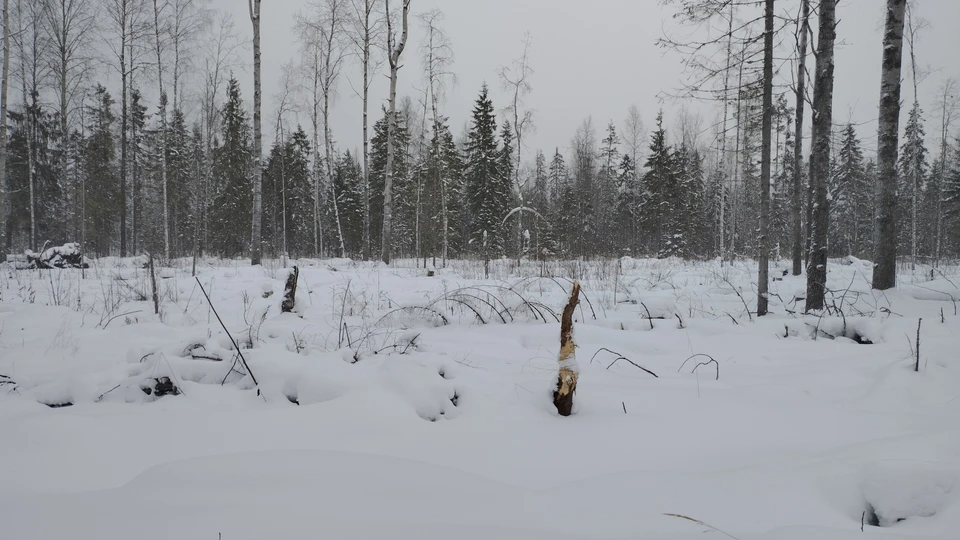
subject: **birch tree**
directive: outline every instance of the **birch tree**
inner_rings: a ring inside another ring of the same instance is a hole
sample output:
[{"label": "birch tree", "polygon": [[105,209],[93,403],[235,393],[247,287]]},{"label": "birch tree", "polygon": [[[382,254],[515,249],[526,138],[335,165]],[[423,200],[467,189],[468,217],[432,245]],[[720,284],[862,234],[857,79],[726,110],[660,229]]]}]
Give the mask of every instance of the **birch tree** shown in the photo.
[{"label": "birch tree", "polygon": [[940,87],[937,94],[937,105],[940,110],[941,116],[940,136],[941,140],[940,155],[940,170],[934,172],[938,177],[935,214],[935,241],[934,256],[935,264],[939,264],[943,254],[944,218],[943,202],[945,197],[944,190],[947,183],[947,170],[949,161],[948,154],[948,141],[953,120],[960,105],[960,84],[957,79],[951,77],[945,80]]},{"label": "birch tree", "polygon": [[[773,67],[774,45],[774,0],[765,0],[765,18],[763,69],[763,97],[761,166],[759,240],[758,297],[757,316],[766,316],[768,309],[769,263],[769,237],[770,205],[772,117],[773,111]],[[832,80],[832,72],[828,74]],[[832,58],[830,68],[832,69]]]},{"label": "birch tree", "polygon": [[261,108],[262,93],[261,88],[261,49],[260,42],[261,0],[248,0],[248,8],[253,30],[254,91],[254,131],[253,150],[254,154],[252,222],[251,257],[251,265],[260,265],[262,252],[261,237],[262,213],[262,149]]},{"label": "birch tree", "polygon": [[813,131],[811,145],[811,189],[813,193],[810,263],[807,270],[806,312],[823,309],[827,275],[827,245],[829,214],[827,190],[830,172],[831,131],[833,118],[834,48],[836,37],[836,2],[828,0],[820,4],[818,41],[814,87],[813,116]]},{"label": "birch tree", "polygon": [[[10,41],[10,17],[9,0],[3,0],[3,45],[2,78],[0,78],[0,223],[7,223],[7,151],[8,129],[7,114],[10,58],[11,54]],[[4,231],[0,231],[0,248],[7,248],[6,236]]]},{"label": "birch tree", "polygon": [[[910,64],[913,93],[912,112],[919,120],[921,113],[918,90],[920,82],[925,78],[925,73],[921,72],[917,65],[916,44],[920,33],[929,23],[916,15],[916,7],[914,2],[908,1],[906,8],[906,27],[904,36],[907,42]],[[911,268],[915,269],[918,256],[918,227],[921,184],[924,180],[922,170],[922,158],[917,161],[908,159],[907,174],[911,192],[910,231]],[[919,156],[909,156],[920,158]]]},{"label": "birch tree", "polygon": [[[440,141],[441,122],[440,107],[445,98],[447,84],[456,84],[456,75],[450,71],[454,58],[451,40],[439,25],[443,18],[443,13],[438,9],[420,15],[427,37],[421,49],[424,66],[424,74],[428,84],[428,99],[432,115],[431,120],[433,135],[433,156],[441,156]],[[441,208],[441,256],[444,267],[448,259],[450,224],[449,219],[450,196],[448,172],[444,170],[444,161],[439,159],[435,169],[438,176],[436,180],[440,188]]]},{"label": "birch tree", "polygon": [[383,60],[376,52],[377,44],[382,38],[384,19],[379,11],[382,0],[351,0],[353,12],[348,30],[348,35],[353,44],[355,53],[361,59],[362,79],[361,93],[363,112],[362,118],[363,124],[363,216],[362,255],[364,260],[371,260],[371,245],[370,226],[371,222],[370,207],[369,140],[369,119],[368,115],[369,91],[373,81],[371,75],[382,66]]},{"label": "birch tree", "polygon": [[802,228],[803,162],[802,149],[805,100],[806,64],[810,10],[810,0],[801,0],[801,9],[797,21],[797,75],[795,91],[796,114],[794,143],[793,186],[791,195],[792,231],[792,273],[795,277],[802,273],[803,251],[804,246]]},{"label": "birch tree", "polygon": [[[106,24],[104,40],[113,62],[113,68],[119,73],[121,81],[120,154],[119,174],[120,180],[120,242],[121,255],[126,256],[128,249],[127,220],[129,153],[130,115],[129,99],[133,83],[132,79],[140,64],[140,50],[134,45],[145,33],[140,20],[143,10],[143,0],[103,0],[103,10],[106,14]],[[139,195],[134,181],[132,216],[133,249],[136,250],[138,228],[137,201]]]},{"label": "birch tree", "polygon": [[401,66],[400,61],[407,42],[409,25],[408,18],[411,0],[402,0],[402,12],[401,19],[402,31],[398,41],[396,35],[390,11],[390,0],[385,0],[385,6],[387,30],[386,35],[386,47],[390,72],[390,82],[387,139],[387,158],[384,187],[384,199],[381,247],[381,258],[384,263],[389,265],[391,260],[393,240],[392,234],[393,220],[393,171],[396,147],[395,138],[397,125],[396,108],[398,73]]},{"label": "birch tree", "polygon": [[[519,200],[519,207],[524,207],[523,190],[521,179],[521,157],[524,134],[533,129],[533,122],[534,110],[522,110],[526,97],[532,92],[532,86],[530,80],[534,72],[530,64],[529,56],[532,43],[532,36],[527,32],[524,37],[523,44],[523,51],[520,57],[514,60],[510,66],[501,66],[498,71],[502,86],[509,94],[509,104],[506,109],[507,114],[511,119],[516,150],[514,172],[514,181]],[[517,214],[517,238],[518,244],[517,259],[518,263],[524,252],[522,211]]]},{"label": "birch tree", "polygon": [[235,23],[228,14],[221,13],[215,20],[203,56],[202,92],[201,101],[201,119],[204,143],[204,172],[199,189],[199,199],[198,206],[200,214],[198,221],[199,251],[204,250],[209,244],[208,235],[211,192],[210,178],[213,177],[213,148],[219,130],[221,109],[218,101],[228,73],[240,62],[238,53],[242,45],[235,33]]},{"label": "birch tree", "polygon": [[90,38],[96,24],[96,7],[91,0],[47,0],[44,5],[45,28],[49,44],[47,64],[54,79],[54,91],[59,101],[59,122],[61,151],[59,155],[59,170],[61,186],[68,186],[68,153],[66,149],[69,140],[70,118],[75,99],[80,92],[91,68],[92,52],[90,48]]},{"label": "birch tree", "polygon": [[202,3],[208,0],[167,0],[170,9],[169,22],[169,46],[172,51],[171,72],[171,103],[173,111],[181,111],[183,107],[184,77],[190,68],[194,66],[194,56],[197,42],[203,30],[208,29],[211,22],[211,12],[202,7]]},{"label": "birch tree", "polygon": [[347,51],[344,34],[347,14],[347,0],[321,0],[313,6],[314,13],[312,17],[302,19],[310,30],[309,39],[316,41],[312,45],[319,56],[319,64],[316,79],[321,100],[323,131],[323,140],[325,155],[325,182],[331,191],[331,203],[333,207],[341,258],[346,256],[346,251],[336,189],[333,179],[333,151],[332,132],[329,125],[330,106],[336,95],[336,88]]},{"label": "birch tree", "polygon": [[875,248],[875,265],[872,283],[874,289],[884,290],[896,287],[897,185],[897,164],[899,129],[901,83],[902,51],[906,0],[887,0],[883,45],[883,54],[880,93],[878,136],[878,169],[879,183],[878,232],[879,240]]},{"label": "birch tree", "polygon": [[29,191],[30,241],[30,249],[38,249],[36,233],[36,191],[34,142],[36,133],[40,93],[49,74],[48,67],[45,62],[48,43],[42,27],[44,4],[31,0],[17,0],[16,9],[17,31],[14,38],[18,56],[18,73],[21,86],[26,140],[27,164],[27,182]]},{"label": "birch tree", "polygon": [[160,101],[159,106],[161,131],[160,136],[161,154],[159,159],[161,178],[163,213],[164,259],[170,260],[170,230],[167,164],[168,131],[167,126],[167,95],[165,90],[163,68],[164,63],[163,56],[165,39],[161,36],[168,30],[164,27],[166,21],[160,17],[162,9],[159,0],[153,0],[153,21],[154,41],[156,57],[156,69],[157,81],[160,94]]}]

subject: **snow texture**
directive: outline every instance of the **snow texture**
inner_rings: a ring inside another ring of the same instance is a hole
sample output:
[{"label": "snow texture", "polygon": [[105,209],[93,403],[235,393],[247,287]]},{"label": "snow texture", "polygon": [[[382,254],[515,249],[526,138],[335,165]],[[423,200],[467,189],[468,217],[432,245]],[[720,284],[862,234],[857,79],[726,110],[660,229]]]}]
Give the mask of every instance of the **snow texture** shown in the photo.
[{"label": "snow texture", "polygon": [[[256,269],[236,261],[201,260],[197,274],[231,335],[224,332],[184,260],[157,271],[162,314],[153,315],[148,271],[135,259],[97,259],[88,270],[23,271],[5,266],[0,273],[0,361],[0,390],[0,539],[122,540],[311,538],[484,539],[704,539],[736,537],[740,540],[954,540],[960,527],[960,319],[955,310],[960,268],[946,267],[932,280],[927,269],[901,275],[899,290],[871,292],[869,261],[835,260],[829,264],[827,311],[805,315],[793,292],[803,289],[804,275],[771,282],[771,315],[760,319],[746,311],[756,306],[755,264],[624,258],[605,262],[491,262],[487,280],[482,261],[451,261],[431,278],[411,260],[390,266],[339,259],[289,261],[300,268],[296,313],[279,313],[287,270],[274,261]],[[558,417],[550,396],[557,379],[560,313],[574,278],[584,286],[575,316],[579,377],[573,416]],[[708,354],[720,364],[694,368],[694,354]],[[922,316],[919,371],[915,373],[917,324]],[[160,386],[180,394],[157,395]],[[618,355],[659,375],[653,377]]]}]

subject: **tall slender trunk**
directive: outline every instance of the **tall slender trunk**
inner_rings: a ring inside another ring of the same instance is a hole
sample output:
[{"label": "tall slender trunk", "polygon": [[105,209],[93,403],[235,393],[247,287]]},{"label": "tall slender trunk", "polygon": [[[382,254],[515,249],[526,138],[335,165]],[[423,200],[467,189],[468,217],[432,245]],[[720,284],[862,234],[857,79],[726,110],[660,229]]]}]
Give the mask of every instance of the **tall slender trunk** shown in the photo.
[{"label": "tall slender trunk", "polygon": [[166,261],[170,260],[169,208],[167,162],[168,133],[166,112],[167,106],[167,96],[164,90],[162,52],[160,29],[160,13],[158,0],[153,0],[154,14],[154,25],[156,44],[158,84],[160,93],[161,153],[160,163],[163,205],[164,253]]},{"label": "tall slender trunk", "polygon": [[774,0],[766,0],[765,7],[764,62],[762,133],[761,161],[759,243],[758,296],[757,316],[766,316],[768,309],[769,263],[769,227],[771,168],[771,141],[773,104],[772,99],[773,92],[774,18]]},{"label": "tall slender trunk", "polygon": [[365,3],[364,16],[363,59],[363,247],[363,260],[368,262],[371,258],[371,230],[369,166],[368,106],[369,98],[369,75],[371,54],[370,49],[370,19],[371,11],[369,4]]},{"label": "tall slender trunk", "polygon": [[829,218],[827,187],[830,170],[830,161],[834,76],[834,46],[836,38],[836,3],[829,0],[820,4],[819,30],[814,87],[812,153],[811,151],[812,172],[811,179],[814,195],[810,261],[807,273],[806,311],[823,309],[827,275],[827,241]]},{"label": "tall slender trunk", "polygon": [[737,119],[736,124],[736,139],[733,159],[734,165],[732,177],[732,187],[731,230],[730,249],[729,258],[731,265],[736,255],[737,230],[740,207],[740,195],[738,191],[741,141],[741,134],[745,137],[746,132],[743,111],[743,78],[745,47],[741,52],[738,74],[736,112]]},{"label": "tall slender trunk", "polygon": [[[60,78],[59,82],[60,98],[60,120],[59,124],[61,140],[60,144],[61,148],[59,159],[60,170],[59,173],[61,185],[65,190],[68,180],[67,161],[67,141],[69,140],[68,127],[68,116],[69,112],[67,95],[68,87],[67,83],[69,67],[66,48],[61,46],[60,53]],[[68,21],[64,17],[61,28],[66,29]],[[123,230],[121,227],[121,249],[123,245]]]},{"label": "tall slender trunk", "polygon": [[935,221],[935,237],[934,264],[938,266],[942,255],[943,223],[943,205],[944,191],[946,183],[946,178],[948,143],[949,132],[952,115],[952,111],[948,113],[948,106],[950,82],[948,82],[943,95],[941,129],[941,133],[940,170],[936,196]]},{"label": "tall slender trunk", "polygon": [[322,227],[320,210],[321,195],[320,180],[321,174],[319,132],[320,113],[319,108],[319,53],[316,48],[314,52],[313,81],[313,94],[311,120],[312,126],[312,144],[313,164],[312,169],[314,198],[314,251],[316,256],[322,256],[323,248]]},{"label": "tall slender trunk", "polygon": [[[721,148],[718,163],[718,167],[722,172],[720,179],[720,184],[717,189],[717,202],[719,210],[719,233],[718,237],[719,245],[719,255],[722,266],[724,261],[726,247],[725,234],[726,202],[725,198],[727,167],[727,133],[729,110],[729,83],[732,58],[733,20],[735,11],[735,2],[731,2],[728,20],[727,43],[727,59],[724,74],[724,95],[723,124],[721,138]],[[635,169],[640,170],[635,153],[633,158]]]},{"label": "tall slender trunk", "polygon": [[329,90],[324,96],[323,114],[324,128],[324,136],[325,156],[327,180],[330,187],[335,220],[336,224],[341,257],[346,258],[346,253],[339,208],[337,192],[334,180],[333,169],[333,153],[329,127]]},{"label": "tall slender trunk", "polygon": [[[120,161],[120,194],[121,198],[120,211],[120,241],[121,256],[127,256],[127,177],[128,127],[129,120],[128,115],[128,75],[126,65],[126,16],[123,15],[123,27],[121,31],[120,57],[121,91],[122,95],[121,100]],[[136,236],[136,214],[134,213],[133,241],[135,252]]]},{"label": "tall slender trunk", "polygon": [[387,38],[390,72],[389,111],[387,141],[387,153],[385,177],[383,219],[381,246],[382,250],[381,257],[384,263],[389,264],[392,256],[392,231],[393,194],[392,192],[396,126],[396,99],[399,62],[407,41],[408,33],[408,16],[410,0],[403,0],[402,17],[402,34],[399,42],[394,49],[393,42],[392,24],[389,13],[389,0],[385,0],[387,27]]},{"label": "tall slender trunk", "polygon": [[887,10],[884,34],[879,113],[878,146],[879,205],[877,218],[878,228],[878,240],[875,247],[875,265],[872,283],[874,289],[884,290],[896,287],[897,181],[897,164],[900,106],[902,50],[904,19],[906,0],[887,0]]},{"label": "tall slender trunk", "polygon": [[3,40],[4,52],[2,68],[2,79],[0,79],[0,223],[4,230],[0,232],[0,249],[6,249],[8,241],[7,212],[7,173],[6,169],[7,159],[7,141],[8,137],[7,126],[8,91],[10,54],[9,0],[3,0]]},{"label": "tall slender trunk", "polygon": [[792,272],[795,277],[802,273],[803,254],[802,213],[803,176],[802,171],[803,160],[802,153],[803,128],[805,101],[806,64],[810,0],[802,0],[800,18],[798,22],[798,33],[799,37],[796,100],[796,114],[792,203],[792,253],[793,263]]},{"label": "tall slender trunk", "polygon": [[253,197],[252,220],[251,265],[259,265],[261,261],[262,244],[261,239],[262,204],[262,170],[261,161],[262,157],[261,102],[262,97],[261,86],[261,56],[260,33],[260,12],[261,0],[249,0],[248,4],[253,30],[254,84],[254,146]]}]

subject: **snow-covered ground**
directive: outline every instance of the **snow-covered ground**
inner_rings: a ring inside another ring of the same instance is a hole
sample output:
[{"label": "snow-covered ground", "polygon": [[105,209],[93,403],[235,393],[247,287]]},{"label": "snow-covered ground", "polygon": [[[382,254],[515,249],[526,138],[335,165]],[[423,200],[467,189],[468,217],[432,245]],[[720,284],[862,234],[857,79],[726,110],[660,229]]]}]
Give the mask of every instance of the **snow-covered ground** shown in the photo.
[{"label": "snow-covered ground", "polygon": [[[0,273],[0,397],[0,538],[95,540],[326,538],[469,539],[701,539],[734,537],[741,540],[954,539],[960,537],[960,320],[960,270],[956,266],[903,274],[898,291],[871,293],[869,262],[831,262],[826,313],[802,316],[804,279],[773,272],[772,316],[756,318],[755,265],[644,260],[550,263],[493,262],[486,279],[482,262],[454,261],[431,278],[411,260],[392,267],[341,260],[301,261],[296,313],[279,313],[287,270],[275,261],[256,269],[237,261],[204,261],[196,274],[244,355],[240,360],[184,260],[157,270],[161,314],[154,314],[149,275],[135,259],[103,259],[87,270],[28,271],[5,268]],[[558,316],[573,278],[581,279],[585,295],[575,316],[580,373],[575,416],[559,417],[550,401],[559,340]],[[157,386],[176,387],[180,394],[156,397]],[[921,316],[919,372],[915,372],[917,329]]]}]

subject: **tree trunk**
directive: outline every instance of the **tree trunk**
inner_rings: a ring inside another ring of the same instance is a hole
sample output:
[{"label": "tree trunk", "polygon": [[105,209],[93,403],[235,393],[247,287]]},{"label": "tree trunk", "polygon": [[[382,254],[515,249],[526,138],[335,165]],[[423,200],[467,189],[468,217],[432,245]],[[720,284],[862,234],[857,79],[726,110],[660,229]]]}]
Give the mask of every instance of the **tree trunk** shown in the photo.
[{"label": "tree trunk", "polygon": [[315,256],[322,256],[323,244],[320,208],[321,190],[320,186],[321,176],[319,132],[320,113],[319,108],[319,93],[320,89],[319,72],[319,51],[315,48],[313,52],[313,56],[312,107],[311,117],[312,129],[312,147],[313,161],[311,173],[313,178],[314,202],[314,248]]},{"label": "tree trunk", "polygon": [[330,139],[329,122],[329,92],[325,92],[323,112],[324,118],[324,135],[327,177],[330,187],[339,243],[341,257],[346,259],[346,254],[342,226],[337,198],[337,192],[333,176],[332,143]]},{"label": "tree trunk", "polygon": [[577,385],[579,370],[575,353],[576,345],[574,339],[573,314],[579,301],[580,285],[578,281],[574,281],[571,294],[562,314],[560,340],[560,351],[558,355],[559,371],[557,383],[553,396],[553,401],[559,415],[568,416],[572,415],[573,400]]},{"label": "tree trunk", "polygon": [[803,162],[802,152],[803,128],[805,101],[806,64],[810,0],[802,0],[801,13],[798,23],[798,33],[799,37],[796,100],[796,115],[792,203],[792,256],[793,260],[792,275],[797,276],[802,273],[803,254],[802,213],[803,176],[802,172]]},{"label": "tree trunk", "polygon": [[759,242],[758,297],[757,316],[766,316],[768,309],[769,263],[769,227],[771,168],[771,147],[773,103],[772,98],[773,93],[774,17],[774,0],[766,0],[765,5],[764,66],[762,131],[760,203]]},{"label": "tree trunk", "polygon": [[4,229],[0,233],[0,249],[6,249],[8,240],[7,233],[7,176],[6,172],[7,164],[7,143],[8,135],[7,130],[8,86],[9,80],[10,48],[9,0],[3,0],[3,37],[4,51],[2,71],[2,79],[0,79],[0,222]]},{"label": "tree trunk", "polygon": [[158,84],[160,93],[161,151],[160,163],[163,205],[164,254],[166,261],[170,261],[169,208],[167,169],[167,158],[168,134],[166,113],[167,99],[163,83],[162,54],[160,30],[160,13],[158,0],[153,0],[156,45]]},{"label": "tree trunk", "polygon": [[392,25],[389,13],[389,0],[385,0],[387,16],[387,40],[390,70],[389,114],[388,122],[387,145],[387,155],[385,177],[383,219],[381,247],[381,257],[384,264],[389,264],[392,256],[392,226],[393,196],[392,192],[396,126],[396,99],[398,72],[400,66],[399,61],[405,47],[408,35],[408,13],[411,0],[403,0],[402,17],[402,34],[399,42],[394,49],[393,44],[393,39]]},{"label": "tree trunk", "polygon": [[872,284],[874,289],[885,290],[896,286],[897,225],[896,221],[897,205],[897,167],[901,82],[902,46],[906,0],[887,0],[887,11],[884,34],[883,55],[879,111],[878,144],[879,205],[877,218],[878,238],[875,249],[875,265]]},{"label": "tree trunk", "polygon": [[261,58],[260,35],[260,12],[261,0],[247,0],[253,29],[254,88],[254,145],[253,198],[252,219],[251,264],[256,265],[261,264],[262,247],[261,236],[262,201],[262,172],[261,161],[262,157],[261,122]]},{"label": "tree trunk", "polygon": [[365,1],[364,8],[363,65],[363,164],[363,226],[362,253],[364,261],[369,261],[371,257],[371,245],[370,228],[371,224],[370,205],[368,117],[369,89],[369,76],[371,56],[370,47],[371,35],[370,28],[371,5]]},{"label": "tree trunk", "polygon": [[827,241],[829,218],[827,191],[830,169],[830,160],[834,75],[834,46],[836,38],[835,2],[829,0],[821,3],[820,12],[819,37],[814,88],[813,119],[813,136],[811,144],[811,181],[814,197],[810,262],[807,273],[806,311],[823,309],[827,272]]},{"label": "tree trunk", "polygon": [[[120,195],[121,199],[120,210],[120,248],[122,257],[127,255],[127,168],[128,136],[128,82],[126,66],[126,25],[125,21],[121,33],[120,56],[121,90],[122,94],[121,101],[120,158]],[[134,217],[134,232],[136,227]],[[135,243],[135,231],[134,233],[134,245]]]}]

